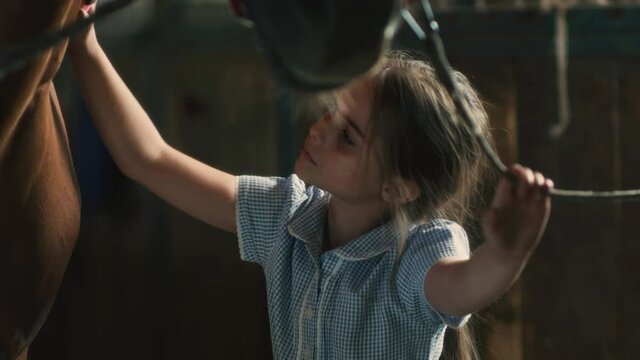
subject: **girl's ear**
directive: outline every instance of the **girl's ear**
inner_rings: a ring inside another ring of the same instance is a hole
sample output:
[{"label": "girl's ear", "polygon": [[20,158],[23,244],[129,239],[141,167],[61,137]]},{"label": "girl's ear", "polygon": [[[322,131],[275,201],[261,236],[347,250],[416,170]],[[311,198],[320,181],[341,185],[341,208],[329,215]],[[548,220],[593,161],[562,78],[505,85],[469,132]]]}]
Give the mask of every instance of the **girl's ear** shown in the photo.
[{"label": "girl's ear", "polygon": [[419,197],[420,193],[420,188],[414,181],[401,178],[395,178],[391,180],[384,180],[382,188],[382,197],[385,202],[401,205],[412,201]]}]

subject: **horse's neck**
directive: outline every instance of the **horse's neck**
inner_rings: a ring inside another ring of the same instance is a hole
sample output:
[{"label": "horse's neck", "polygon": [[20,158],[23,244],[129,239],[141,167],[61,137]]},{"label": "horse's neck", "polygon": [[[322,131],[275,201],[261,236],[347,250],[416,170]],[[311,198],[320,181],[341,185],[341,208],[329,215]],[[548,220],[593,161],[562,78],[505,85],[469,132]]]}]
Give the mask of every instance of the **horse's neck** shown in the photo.
[{"label": "horse's neck", "polygon": [[[66,48],[65,42],[41,54],[26,67],[19,71],[12,73],[0,82],[0,161],[5,150],[12,137],[19,122],[27,108],[33,105],[34,95],[40,87],[45,86],[52,80],[60,65]],[[0,49],[19,46],[21,42],[29,40],[58,28],[76,19],[81,0],[39,0],[35,1],[7,0],[0,5]]]},{"label": "horse's neck", "polygon": [[[24,352],[41,327],[52,305],[78,233],[80,216],[79,199],[62,117],[51,79],[57,70],[65,45],[42,54],[25,68],[0,81],[0,230],[0,289],[11,297],[0,297],[0,359],[14,359]],[[81,0],[3,0],[0,4],[0,48],[31,38],[76,18]]]}]

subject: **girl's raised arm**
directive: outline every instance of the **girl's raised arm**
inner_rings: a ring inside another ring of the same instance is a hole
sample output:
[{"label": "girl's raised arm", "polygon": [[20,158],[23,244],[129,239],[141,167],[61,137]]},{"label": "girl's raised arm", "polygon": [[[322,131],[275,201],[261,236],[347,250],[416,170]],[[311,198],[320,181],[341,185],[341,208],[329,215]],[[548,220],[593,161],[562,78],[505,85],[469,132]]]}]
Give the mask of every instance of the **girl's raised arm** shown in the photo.
[{"label": "girl's raised arm", "polygon": [[425,295],[430,304],[441,312],[448,315],[461,316],[479,311],[504,294],[519,276],[542,236],[550,213],[550,199],[547,192],[553,187],[552,181],[545,178],[542,174],[533,172],[529,169],[516,165],[511,170],[517,180],[517,184],[513,184],[505,178],[501,180],[491,205],[483,219],[483,232],[486,242],[478,247],[470,259],[444,259],[435,264],[428,272],[424,282]]},{"label": "girl's raised arm", "polygon": [[120,170],[129,177],[139,182],[168,202],[192,216],[221,229],[232,232],[236,232],[235,217],[235,176],[208,166],[180,152],[166,144],[151,120],[117,73],[97,41],[93,26],[84,35],[72,40],[69,48],[75,72],[80,84],[83,96],[92,116],[95,126],[103,141]]}]

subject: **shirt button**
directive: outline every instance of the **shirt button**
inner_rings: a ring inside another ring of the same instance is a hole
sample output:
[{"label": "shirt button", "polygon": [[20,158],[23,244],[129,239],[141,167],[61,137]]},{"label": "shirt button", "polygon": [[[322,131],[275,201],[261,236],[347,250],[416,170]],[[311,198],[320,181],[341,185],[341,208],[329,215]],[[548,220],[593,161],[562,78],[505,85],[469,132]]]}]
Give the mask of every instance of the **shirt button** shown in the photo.
[{"label": "shirt button", "polygon": [[311,360],[312,358],[312,351],[310,349],[306,349],[305,352],[305,358]]},{"label": "shirt button", "polygon": [[309,320],[313,315],[313,310],[309,307],[308,306],[305,310],[305,318],[306,316]]}]

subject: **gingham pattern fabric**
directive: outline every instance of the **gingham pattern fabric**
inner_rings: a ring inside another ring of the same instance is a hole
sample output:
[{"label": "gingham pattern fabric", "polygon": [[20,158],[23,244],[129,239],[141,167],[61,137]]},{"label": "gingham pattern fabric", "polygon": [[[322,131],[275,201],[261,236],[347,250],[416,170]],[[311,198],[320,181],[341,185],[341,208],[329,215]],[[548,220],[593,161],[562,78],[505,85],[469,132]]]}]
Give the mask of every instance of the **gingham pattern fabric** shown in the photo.
[{"label": "gingham pattern fabric", "polygon": [[241,259],[262,265],[266,278],[268,303],[274,359],[437,359],[441,355],[445,326],[458,327],[464,324],[469,317],[448,317],[434,311],[426,301],[423,290],[423,279],[430,266],[443,257],[469,254],[468,242],[462,227],[450,221],[438,220],[425,225],[414,226],[410,230],[406,249],[399,261],[394,231],[389,223],[372,230],[342,247],[321,253],[323,225],[330,194],[312,186],[308,187],[293,174],[288,179],[247,176],[239,177],[237,187],[237,226]]}]

